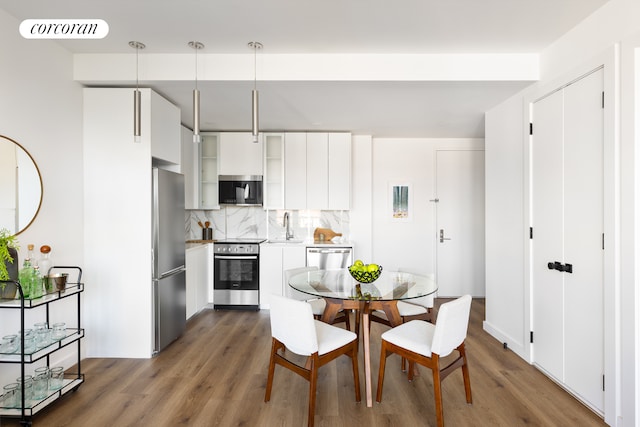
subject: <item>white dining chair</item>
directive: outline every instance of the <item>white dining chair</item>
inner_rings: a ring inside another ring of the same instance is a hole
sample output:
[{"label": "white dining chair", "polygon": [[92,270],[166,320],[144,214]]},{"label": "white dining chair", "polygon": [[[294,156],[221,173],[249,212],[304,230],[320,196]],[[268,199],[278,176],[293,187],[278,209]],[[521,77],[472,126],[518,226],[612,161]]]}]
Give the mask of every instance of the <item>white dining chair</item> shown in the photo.
[{"label": "white dining chair", "polygon": [[[439,307],[437,319],[435,324],[420,320],[415,320],[405,323],[389,330],[381,335],[381,352],[377,390],[376,401],[381,402],[386,362],[388,356],[395,353],[409,360],[409,375],[412,380],[413,365],[417,363],[432,370],[437,424],[440,427],[444,425],[442,401],[442,381],[458,367],[462,368],[462,372],[467,403],[471,405],[472,399],[469,372],[465,348],[465,341],[467,333],[472,299],[468,294],[457,299],[443,304]],[[445,367],[441,367],[440,359],[451,354],[454,350],[458,352],[458,357]]]},{"label": "white dining chair", "polygon": [[[312,297],[309,295],[292,288],[289,284],[290,278],[298,274],[306,273],[318,270],[319,267],[311,266],[309,267],[302,267],[284,270],[284,277],[285,281],[284,285],[286,290],[285,295],[290,298],[302,301],[305,301],[311,305],[314,318],[320,320],[324,312],[326,305],[324,298]],[[332,324],[335,324],[344,322],[346,329],[350,330],[350,320],[347,312],[341,311],[342,315],[336,317]]]},{"label": "white dining chair", "polygon": [[[311,308],[308,303],[276,295],[271,295],[270,316],[272,344],[265,397],[265,402],[270,401],[276,364],[289,369],[309,381],[309,393],[308,426],[313,426],[315,413],[316,389],[319,368],[340,356],[345,355],[351,357],[356,401],[361,401],[358,365],[358,345],[356,333],[315,320]],[[277,352],[286,348],[293,353],[307,357],[305,365],[300,366],[284,357],[284,350],[282,355]]]}]

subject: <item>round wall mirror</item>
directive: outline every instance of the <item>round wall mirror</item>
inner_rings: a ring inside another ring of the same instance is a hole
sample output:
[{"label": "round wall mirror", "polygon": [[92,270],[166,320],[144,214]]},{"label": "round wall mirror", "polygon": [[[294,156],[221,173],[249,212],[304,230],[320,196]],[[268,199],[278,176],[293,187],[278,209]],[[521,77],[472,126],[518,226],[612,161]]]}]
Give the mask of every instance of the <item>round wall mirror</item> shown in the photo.
[{"label": "round wall mirror", "polygon": [[42,179],[38,168],[32,157],[20,144],[8,137],[0,135],[0,229],[4,228],[17,235],[28,228],[38,214],[42,202],[43,188]]}]

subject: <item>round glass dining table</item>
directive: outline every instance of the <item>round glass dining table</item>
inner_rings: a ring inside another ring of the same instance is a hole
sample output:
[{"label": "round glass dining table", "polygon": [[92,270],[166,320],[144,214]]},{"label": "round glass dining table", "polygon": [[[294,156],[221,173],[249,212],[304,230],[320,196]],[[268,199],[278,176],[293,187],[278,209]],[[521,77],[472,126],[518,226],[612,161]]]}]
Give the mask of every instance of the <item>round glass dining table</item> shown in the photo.
[{"label": "round glass dining table", "polygon": [[383,270],[377,280],[370,284],[359,283],[350,275],[347,269],[338,270],[316,270],[298,274],[293,276],[289,280],[289,287],[309,295],[324,298],[327,303],[321,320],[331,324],[340,310],[357,310],[356,323],[356,332],[358,336],[362,317],[365,370],[365,382],[368,408],[372,406],[370,351],[369,338],[369,313],[373,310],[380,310],[384,311],[392,327],[402,324],[402,320],[397,308],[397,302],[401,300],[410,303],[412,299],[430,295],[437,291],[437,285],[432,275],[422,275],[405,272]]}]

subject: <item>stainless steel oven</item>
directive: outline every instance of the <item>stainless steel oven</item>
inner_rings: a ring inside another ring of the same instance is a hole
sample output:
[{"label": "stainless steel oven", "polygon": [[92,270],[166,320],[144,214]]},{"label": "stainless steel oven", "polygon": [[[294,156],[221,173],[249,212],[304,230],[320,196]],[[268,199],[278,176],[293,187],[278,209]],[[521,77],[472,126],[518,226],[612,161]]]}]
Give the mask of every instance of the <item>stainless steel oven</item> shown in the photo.
[{"label": "stainless steel oven", "polygon": [[259,245],[264,239],[241,240],[237,239],[229,239],[221,241],[214,242],[214,309],[234,309],[259,310]]}]

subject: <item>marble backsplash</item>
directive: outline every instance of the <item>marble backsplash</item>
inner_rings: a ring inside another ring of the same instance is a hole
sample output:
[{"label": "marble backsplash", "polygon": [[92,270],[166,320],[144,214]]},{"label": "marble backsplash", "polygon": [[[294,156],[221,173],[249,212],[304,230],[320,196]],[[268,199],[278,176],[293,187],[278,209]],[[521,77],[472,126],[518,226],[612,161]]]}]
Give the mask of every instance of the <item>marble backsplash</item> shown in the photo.
[{"label": "marble backsplash", "polygon": [[290,210],[265,210],[259,207],[222,207],[218,210],[186,210],[185,221],[186,240],[197,240],[202,238],[202,231],[198,222],[204,223],[208,220],[213,231],[213,239],[218,240],[229,238],[256,238],[281,239],[285,237],[285,228],[283,224],[284,212],[290,212],[290,228],[293,232],[294,238],[309,241],[313,240],[313,232],[317,227],[329,228],[338,233],[342,233],[342,237],[333,238],[334,242],[349,241],[349,211]]}]

